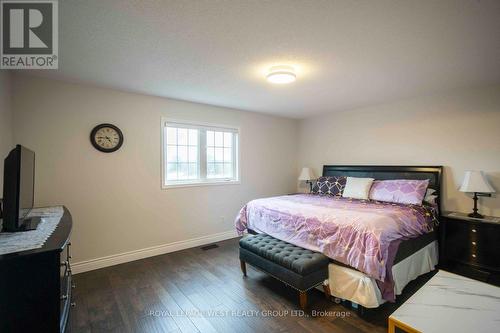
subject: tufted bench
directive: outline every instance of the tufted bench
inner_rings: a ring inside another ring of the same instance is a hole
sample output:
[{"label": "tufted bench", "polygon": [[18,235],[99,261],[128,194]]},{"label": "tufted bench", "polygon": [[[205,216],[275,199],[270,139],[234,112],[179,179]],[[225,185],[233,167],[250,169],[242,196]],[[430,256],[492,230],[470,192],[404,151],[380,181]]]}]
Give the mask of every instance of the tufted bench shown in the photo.
[{"label": "tufted bench", "polygon": [[[329,259],[321,253],[313,252],[277,239],[265,234],[259,234],[244,236],[239,242],[239,255],[243,274],[247,277],[246,268],[247,263],[267,273],[288,285],[299,291],[301,308],[305,309],[307,302],[307,291],[312,288],[324,282],[328,277],[328,269]],[[324,284],[325,293],[329,298],[330,292],[328,286]]]}]

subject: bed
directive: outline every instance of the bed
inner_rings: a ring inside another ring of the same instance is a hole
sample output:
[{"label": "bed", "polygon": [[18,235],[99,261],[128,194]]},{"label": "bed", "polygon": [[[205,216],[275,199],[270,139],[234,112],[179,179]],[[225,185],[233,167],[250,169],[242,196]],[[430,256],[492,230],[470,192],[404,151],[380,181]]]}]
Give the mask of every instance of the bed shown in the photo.
[{"label": "bed", "polygon": [[342,166],[324,165],[323,176],[369,177],[379,180],[402,179],[429,180],[429,188],[435,190],[436,201],[434,206],[421,206],[323,196],[311,194],[298,194],[253,200],[243,207],[236,221],[237,232],[265,233],[284,241],[314,251],[321,252],[330,258],[328,283],[333,296],[353,302],[367,308],[375,308],[387,301],[394,301],[395,297],[401,293],[406,284],[417,277],[434,269],[438,262],[437,225],[439,220],[442,168],[438,166]]}]

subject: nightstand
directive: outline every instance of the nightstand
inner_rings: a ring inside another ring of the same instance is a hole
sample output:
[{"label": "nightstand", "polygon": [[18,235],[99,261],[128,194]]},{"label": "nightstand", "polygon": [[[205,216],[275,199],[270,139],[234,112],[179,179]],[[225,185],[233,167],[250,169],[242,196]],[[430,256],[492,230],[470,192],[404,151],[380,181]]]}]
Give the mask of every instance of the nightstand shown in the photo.
[{"label": "nightstand", "polygon": [[441,267],[453,272],[492,284],[500,286],[500,218],[496,217],[486,217],[482,219],[470,218],[467,214],[454,212],[446,212],[441,216],[440,261]]}]

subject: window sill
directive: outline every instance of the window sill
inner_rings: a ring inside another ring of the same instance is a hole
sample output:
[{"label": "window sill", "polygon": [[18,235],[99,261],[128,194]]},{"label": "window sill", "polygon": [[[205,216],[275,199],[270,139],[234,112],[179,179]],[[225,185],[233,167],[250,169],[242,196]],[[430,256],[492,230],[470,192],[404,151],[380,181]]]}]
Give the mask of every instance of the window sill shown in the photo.
[{"label": "window sill", "polygon": [[236,185],[241,184],[240,180],[222,180],[218,181],[214,181],[198,182],[189,183],[169,184],[163,184],[161,189],[165,190],[177,188],[195,187],[210,186],[231,185]]}]

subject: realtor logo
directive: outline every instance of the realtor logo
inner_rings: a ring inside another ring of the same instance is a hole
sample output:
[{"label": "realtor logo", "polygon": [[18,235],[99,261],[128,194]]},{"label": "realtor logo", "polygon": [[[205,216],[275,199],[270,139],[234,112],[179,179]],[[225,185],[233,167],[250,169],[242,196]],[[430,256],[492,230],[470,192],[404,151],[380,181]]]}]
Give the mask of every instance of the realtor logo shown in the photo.
[{"label": "realtor logo", "polygon": [[1,69],[58,69],[58,4],[57,0],[43,0],[37,1],[15,0],[0,0],[1,16],[2,21],[1,28]]}]

